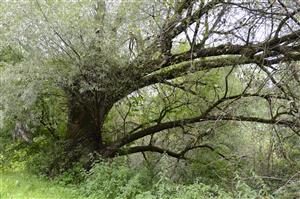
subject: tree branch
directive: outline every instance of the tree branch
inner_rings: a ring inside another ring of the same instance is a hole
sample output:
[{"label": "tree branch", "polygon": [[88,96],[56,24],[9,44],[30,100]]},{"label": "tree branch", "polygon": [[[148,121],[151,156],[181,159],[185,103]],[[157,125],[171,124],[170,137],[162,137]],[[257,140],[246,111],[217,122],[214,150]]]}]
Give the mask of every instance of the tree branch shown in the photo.
[{"label": "tree branch", "polygon": [[155,152],[163,154],[165,153],[170,156],[179,159],[185,159],[187,158],[183,157],[181,153],[178,153],[168,150],[158,147],[150,145],[146,146],[136,146],[118,150],[118,154],[121,155],[126,155],[135,153],[144,152]]},{"label": "tree branch", "polygon": [[[237,95],[235,96],[230,96],[227,98],[223,98],[218,101],[211,107],[207,111],[203,113],[199,116],[172,121],[168,122],[160,123],[156,125],[141,130],[137,132],[123,137],[123,138],[119,139],[112,143],[114,147],[118,148],[144,137],[150,135],[160,132],[164,130],[183,126],[189,124],[204,122],[213,121],[227,121],[248,122],[252,122],[266,124],[273,124],[285,126],[289,127],[293,126],[294,127],[300,127],[300,124],[296,124],[295,122],[288,120],[277,120],[273,118],[269,119],[256,117],[245,116],[223,115],[208,115],[209,112],[219,104],[227,100],[239,98],[244,95]],[[246,96],[256,96],[266,98],[272,96],[268,95],[248,94],[243,94]]]}]

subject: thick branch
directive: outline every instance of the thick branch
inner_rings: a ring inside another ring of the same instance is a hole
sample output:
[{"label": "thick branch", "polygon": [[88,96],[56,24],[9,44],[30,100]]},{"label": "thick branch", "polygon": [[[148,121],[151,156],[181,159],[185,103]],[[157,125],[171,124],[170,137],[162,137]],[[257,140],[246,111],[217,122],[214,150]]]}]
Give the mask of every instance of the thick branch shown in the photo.
[{"label": "thick branch", "polygon": [[[284,48],[289,48],[287,44],[298,40],[300,35],[300,29],[284,36],[280,37],[273,37],[272,39],[256,44],[243,45],[225,44],[214,47],[203,48],[203,46],[199,44],[194,46],[191,50],[181,53],[173,55],[166,60],[164,57],[162,60],[155,60],[145,65],[145,69],[149,72],[146,73],[150,74],[152,72],[178,64],[186,62],[190,62],[196,59],[201,58],[205,58],[214,56],[229,55],[243,55],[249,58],[253,57],[254,55],[259,53],[263,53],[264,57],[259,61],[265,61],[269,57],[263,52],[271,51],[275,50],[277,53],[279,48],[286,50],[288,50]],[[290,60],[300,60],[300,57],[290,52],[288,56],[284,56]],[[283,58],[276,60],[273,64],[279,63],[281,61],[288,61]],[[256,63],[258,59],[252,59],[252,63]],[[294,49],[296,54],[299,53],[299,49]],[[242,60],[240,64],[244,64]]]},{"label": "thick branch", "polygon": [[203,49],[202,46],[196,45],[193,50],[193,52],[189,51],[175,55],[169,60],[173,63],[180,63],[180,62],[202,57],[214,56],[236,54],[242,54],[246,52],[250,52],[254,54],[258,53],[258,52],[266,50],[266,47],[270,48],[281,44],[285,42],[291,42],[296,40],[299,39],[300,33],[300,29],[298,30],[286,35],[279,38],[275,37],[270,40],[256,44],[250,45],[231,45],[233,44],[225,45],[221,45],[216,47],[206,48]]},{"label": "thick branch", "polygon": [[300,124],[296,124],[292,121],[286,120],[282,120],[268,119],[255,117],[239,116],[226,115],[224,116],[220,115],[214,116],[205,116],[201,115],[196,117],[172,121],[158,124],[142,130],[132,134],[124,137],[119,140],[116,141],[113,145],[116,147],[120,147],[139,139],[144,137],[150,135],[160,132],[167,129],[170,129],[178,127],[189,124],[204,122],[211,121],[228,121],[251,122],[267,124],[273,124],[287,126],[295,126],[300,127]]},{"label": "thick branch", "polygon": [[217,152],[213,146],[207,144],[203,144],[201,145],[197,145],[189,147],[180,152],[175,152],[165,149],[155,146],[151,145],[143,146],[136,146],[118,150],[118,155],[127,155],[135,153],[146,152],[156,152],[162,154],[166,154],[170,156],[178,159],[182,159],[186,160],[185,154],[190,151],[193,150],[201,148],[205,148],[217,153],[218,155],[227,160],[229,160],[226,156],[219,152]]}]

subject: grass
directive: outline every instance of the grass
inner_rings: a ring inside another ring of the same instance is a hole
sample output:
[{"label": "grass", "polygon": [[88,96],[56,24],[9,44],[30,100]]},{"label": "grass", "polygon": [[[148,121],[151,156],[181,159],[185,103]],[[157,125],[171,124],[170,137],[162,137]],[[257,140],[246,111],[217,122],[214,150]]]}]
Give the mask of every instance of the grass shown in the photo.
[{"label": "grass", "polygon": [[63,187],[58,185],[53,182],[47,180],[24,172],[0,172],[0,199],[83,199],[83,197],[78,196],[76,192],[75,188],[69,187]]}]

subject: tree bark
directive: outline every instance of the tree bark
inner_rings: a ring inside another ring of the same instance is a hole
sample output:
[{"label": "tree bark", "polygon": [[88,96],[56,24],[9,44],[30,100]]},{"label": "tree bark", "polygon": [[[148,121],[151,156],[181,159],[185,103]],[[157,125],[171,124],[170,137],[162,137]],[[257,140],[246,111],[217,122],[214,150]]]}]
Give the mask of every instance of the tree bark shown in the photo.
[{"label": "tree bark", "polygon": [[101,149],[103,146],[102,134],[101,132],[107,112],[108,112],[107,108],[104,103],[98,102],[89,98],[81,96],[71,96],[68,103],[69,112],[68,114],[67,139],[71,140],[72,146],[83,145],[88,147],[92,151]]}]

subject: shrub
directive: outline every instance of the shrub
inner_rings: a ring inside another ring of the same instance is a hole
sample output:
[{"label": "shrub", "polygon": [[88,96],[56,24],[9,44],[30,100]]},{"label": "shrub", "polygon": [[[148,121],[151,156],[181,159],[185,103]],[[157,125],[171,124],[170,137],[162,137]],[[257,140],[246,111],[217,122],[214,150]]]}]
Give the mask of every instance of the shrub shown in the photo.
[{"label": "shrub", "polygon": [[81,189],[83,193],[91,198],[132,198],[136,195],[144,190],[146,186],[149,181],[144,173],[145,172],[137,172],[129,168],[124,164],[117,161],[110,162],[106,161],[100,161],[94,165],[92,169],[86,174],[86,177],[82,184]]},{"label": "shrub", "polygon": [[210,185],[202,183],[200,180],[190,184],[183,184],[175,183],[169,178],[163,172],[159,173],[158,180],[154,181],[150,173],[143,170],[135,170],[126,166],[126,164],[117,160],[112,162],[105,161],[101,161],[95,164],[91,170],[86,175],[80,186],[81,192],[90,199],[103,198],[129,199],[133,198],[140,199],[191,199],[228,199],[239,198],[244,199],[248,198],[251,199],[267,197],[268,198],[273,198],[267,195],[263,186],[261,189],[255,189],[248,185],[238,176],[235,178],[236,186],[230,191],[216,185]]}]

